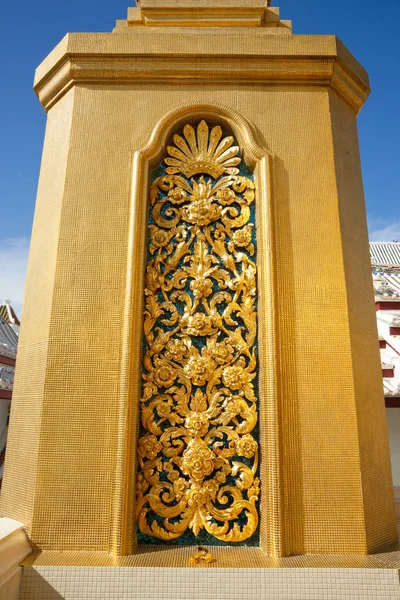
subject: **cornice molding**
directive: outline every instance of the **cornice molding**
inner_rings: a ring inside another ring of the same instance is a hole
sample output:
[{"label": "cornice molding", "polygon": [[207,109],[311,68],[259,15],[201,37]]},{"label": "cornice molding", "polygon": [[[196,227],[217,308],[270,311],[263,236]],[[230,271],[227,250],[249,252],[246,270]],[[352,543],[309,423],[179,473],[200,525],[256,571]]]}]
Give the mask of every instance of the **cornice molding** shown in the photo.
[{"label": "cornice molding", "polygon": [[[242,53],[239,48],[233,48],[232,54],[225,54],[225,44],[213,44],[209,36],[202,36],[196,48],[190,47],[187,37],[175,53],[170,36],[160,39],[157,48],[145,54],[142,45],[139,53],[137,36],[130,34],[94,34],[96,44],[81,44],[86,40],[90,43],[90,34],[81,34],[86,39],[80,41],[78,34],[67,36],[36,71],[35,90],[44,108],[48,110],[74,85],[86,83],[108,85],[148,82],[176,83],[182,81],[198,84],[229,84],[304,85],[330,87],[342,97],[357,114],[370,93],[368,78],[363,69],[340,43],[332,44],[333,36],[315,36],[313,55],[309,36],[283,36],[287,41],[268,39],[268,45],[263,38],[245,43]],[[208,39],[213,47],[206,53]],[[146,48],[150,40],[146,34]],[[100,43],[99,37],[106,38]],[[298,37],[306,38],[299,42]]]}]

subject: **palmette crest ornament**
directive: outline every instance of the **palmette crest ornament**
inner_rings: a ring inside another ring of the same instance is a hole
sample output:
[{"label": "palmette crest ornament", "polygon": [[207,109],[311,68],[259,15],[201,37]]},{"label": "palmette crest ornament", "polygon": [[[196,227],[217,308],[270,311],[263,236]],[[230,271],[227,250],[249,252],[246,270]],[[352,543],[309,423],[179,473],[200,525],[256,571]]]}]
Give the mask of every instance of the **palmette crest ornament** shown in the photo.
[{"label": "palmette crest ornament", "polygon": [[241,161],[239,155],[239,147],[235,144],[232,136],[223,137],[221,126],[215,126],[210,132],[207,123],[202,119],[197,128],[197,134],[192,126],[186,124],[183,131],[184,137],[177,134],[173,136],[174,146],[168,146],[167,151],[170,156],[165,159],[167,173],[172,175],[181,173],[187,177],[191,177],[198,173],[206,173],[216,179],[223,174],[236,175],[239,171],[238,166]]},{"label": "palmette crest ornament", "polygon": [[155,179],[150,189],[149,255],[146,271],[146,305],[144,317],[143,390],[141,401],[141,430],[138,448],[139,461],[137,515],[138,528],[146,535],[168,541],[177,539],[190,529],[197,539],[202,530],[224,542],[244,542],[254,534],[258,525],[257,505],[260,489],[258,476],[258,446],[254,433],[258,421],[256,385],[257,359],[256,265],[254,261],[253,228],[251,206],[255,199],[255,186],[250,178],[232,172],[240,160],[236,155],[239,150],[232,137],[222,139],[221,127],[211,129],[203,120],[197,128],[197,139],[192,126],[184,127],[185,141],[180,135],[173,138],[184,158],[166,174]]}]

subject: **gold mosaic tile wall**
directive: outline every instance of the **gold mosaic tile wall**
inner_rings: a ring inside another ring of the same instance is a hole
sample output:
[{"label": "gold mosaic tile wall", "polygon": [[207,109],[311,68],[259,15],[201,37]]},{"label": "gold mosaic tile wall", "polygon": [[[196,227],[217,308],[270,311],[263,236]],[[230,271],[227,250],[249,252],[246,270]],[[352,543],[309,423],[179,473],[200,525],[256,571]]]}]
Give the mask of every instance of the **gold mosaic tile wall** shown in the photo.
[{"label": "gold mosaic tile wall", "polygon": [[[383,515],[393,515],[393,505],[391,499],[393,492],[384,399],[381,383],[381,366],[379,362],[379,349],[376,343],[377,333],[374,298],[369,265],[370,259],[368,241],[366,212],[364,202],[356,124],[353,113],[332,92],[330,99],[336,174],[339,198],[339,214],[347,295],[347,304],[354,384],[354,400],[357,418],[360,461],[367,548],[378,548],[386,543],[386,539],[396,539],[396,526],[392,519],[384,519]],[[366,346],[370,352],[365,352]]]},{"label": "gold mosaic tile wall", "polygon": [[[279,538],[279,553],[286,555],[308,553],[364,553],[396,538],[394,508],[389,488],[390,471],[384,419],[381,413],[381,382],[371,290],[367,289],[366,233],[354,112],[326,86],[267,84],[255,81],[193,84],[175,80],[166,82],[78,83],[50,108],[29,270],[8,454],[1,513],[25,522],[33,542],[42,549],[111,550],[116,502],[127,476],[121,469],[125,455],[117,436],[122,427],[119,412],[122,359],[132,160],[133,152],[143,145],[164,113],[185,102],[222,103],[236,109],[253,123],[275,156],[273,179],[274,248],[277,294],[275,299],[280,373],[278,405],[280,478],[279,517],[270,538]],[[112,44],[131,46],[132,38],[116,35]],[[80,43],[90,45],[90,37],[83,35]]]},{"label": "gold mosaic tile wall", "polygon": [[49,356],[49,341],[51,334],[51,319],[57,257],[60,214],[62,205],[74,101],[74,89],[54,107],[48,118],[33,230],[22,318],[24,325],[21,329],[17,359],[18,371],[14,387],[11,414],[12,427],[10,427],[7,448],[6,469],[8,474],[3,483],[1,498],[1,515],[9,515],[24,523],[29,533],[32,529],[36,505],[36,478],[41,457],[40,446],[42,418]]}]

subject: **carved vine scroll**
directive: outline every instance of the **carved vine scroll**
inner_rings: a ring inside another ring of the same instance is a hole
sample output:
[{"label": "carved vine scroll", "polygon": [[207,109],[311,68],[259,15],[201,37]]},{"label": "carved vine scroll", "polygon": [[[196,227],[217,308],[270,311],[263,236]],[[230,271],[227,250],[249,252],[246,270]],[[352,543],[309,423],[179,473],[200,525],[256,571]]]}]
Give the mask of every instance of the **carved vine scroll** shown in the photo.
[{"label": "carved vine scroll", "polygon": [[190,529],[196,537],[203,529],[222,542],[243,542],[253,535],[258,525],[258,445],[254,435],[258,420],[256,380],[257,374],[257,335],[256,272],[254,238],[254,212],[255,188],[252,179],[240,174],[240,150],[232,136],[224,137],[219,125],[210,130],[204,119],[195,130],[189,125],[184,126],[183,135],[175,135],[165,160],[166,171],[153,182],[150,191],[149,252],[146,273],[143,368],[143,394],[141,400],[141,434],[138,447],[139,457],[137,523],[144,534],[164,540],[174,540]]}]

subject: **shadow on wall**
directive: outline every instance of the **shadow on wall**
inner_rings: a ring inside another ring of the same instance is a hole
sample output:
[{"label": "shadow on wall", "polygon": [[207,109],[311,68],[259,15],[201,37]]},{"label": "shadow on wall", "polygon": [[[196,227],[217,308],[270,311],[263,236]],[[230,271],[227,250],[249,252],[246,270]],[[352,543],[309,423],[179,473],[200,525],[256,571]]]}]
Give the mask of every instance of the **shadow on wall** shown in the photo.
[{"label": "shadow on wall", "polygon": [[280,439],[291,439],[291,444],[285,444],[286,452],[282,456],[283,480],[291,483],[283,488],[284,518],[287,530],[285,550],[288,555],[305,553],[305,544],[303,495],[301,430],[298,401],[296,357],[297,352],[296,343],[298,336],[296,329],[296,318],[293,244],[291,231],[290,196],[289,174],[281,158],[275,157],[275,187],[274,224],[275,238],[277,294],[278,298],[285,298],[285,311],[279,311],[278,333],[280,353],[279,362],[282,372],[291,373],[291,377],[285,377],[282,381],[280,414],[281,418]]},{"label": "shadow on wall", "polygon": [[[34,567],[28,566],[23,568],[20,600],[67,600],[67,597],[57,591]],[[68,587],[71,588],[71,582],[68,576],[66,575],[65,581],[68,581]]]}]

